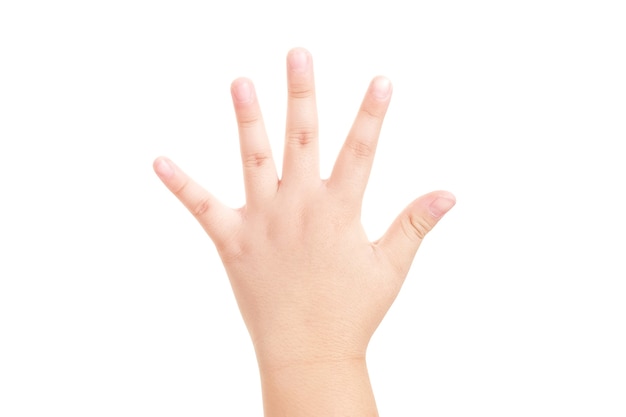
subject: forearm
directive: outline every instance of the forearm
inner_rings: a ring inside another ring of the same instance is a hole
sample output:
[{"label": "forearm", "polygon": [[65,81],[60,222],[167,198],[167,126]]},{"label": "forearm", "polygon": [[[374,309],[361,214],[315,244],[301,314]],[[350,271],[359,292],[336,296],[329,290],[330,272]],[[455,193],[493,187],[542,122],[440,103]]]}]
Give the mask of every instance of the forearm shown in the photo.
[{"label": "forearm", "polygon": [[277,366],[270,368],[260,367],[265,417],[307,417],[311,416],[338,417],[374,417],[378,416],[375,402],[368,375],[365,358],[356,358],[335,361],[313,362],[287,365],[283,367]]}]

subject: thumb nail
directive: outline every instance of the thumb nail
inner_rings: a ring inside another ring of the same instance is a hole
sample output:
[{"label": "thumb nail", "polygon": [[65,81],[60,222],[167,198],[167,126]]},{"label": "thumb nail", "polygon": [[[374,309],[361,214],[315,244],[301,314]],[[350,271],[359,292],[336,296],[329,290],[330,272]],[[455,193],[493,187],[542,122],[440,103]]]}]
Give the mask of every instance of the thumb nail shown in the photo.
[{"label": "thumb nail", "polygon": [[429,211],[432,216],[436,218],[440,218],[445,214],[455,205],[456,201],[451,194],[450,197],[446,196],[442,196],[438,197],[431,202],[429,206]]}]

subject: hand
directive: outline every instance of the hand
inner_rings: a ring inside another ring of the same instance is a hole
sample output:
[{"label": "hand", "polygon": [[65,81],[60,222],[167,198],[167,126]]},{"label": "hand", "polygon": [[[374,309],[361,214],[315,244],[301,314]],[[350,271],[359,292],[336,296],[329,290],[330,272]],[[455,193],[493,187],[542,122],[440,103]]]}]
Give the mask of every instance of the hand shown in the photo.
[{"label": "hand", "polygon": [[253,85],[248,79],[236,79],[231,89],[238,125],[247,204],[238,210],[226,207],[165,158],[157,158],[153,167],[164,183],[194,215],[214,242],[227,272],[242,315],[253,341],[261,371],[317,363],[332,363],[363,359],[369,340],[398,293],[420,244],[425,236],[455,203],[454,197],[446,191],[432,192],[417,199],[404,210],[380,239],[373,243],[367,239],[360,221],[361,203],[370,172],[382,123],[391,98],[392,86],[385,77],[377,77],[373,79],[329,178],[323,181],[319,175],[318,128],[312,61],[309,52],[296,48],[287,55],[288,107],[282,178],[278,178]]}]

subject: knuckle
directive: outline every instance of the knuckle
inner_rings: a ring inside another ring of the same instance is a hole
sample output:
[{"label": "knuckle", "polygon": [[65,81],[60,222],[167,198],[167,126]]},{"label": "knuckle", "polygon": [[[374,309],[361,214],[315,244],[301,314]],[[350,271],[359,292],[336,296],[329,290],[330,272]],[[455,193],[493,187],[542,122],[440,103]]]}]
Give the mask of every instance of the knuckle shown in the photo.
[{"label": "knuckle", "polygon": [[256,127],[259,123],[261,119],[260,116],[256,115],[252,115],[245,117],[241,117],[238,122],[240,128],[245,129]]},{"label": "knuckle", "polygon": [[377,112],[373,109],[371,109],[368,107],[364,107],[360,109],[362,113],[366,118],[371,119],[378,120],[382,119],[382,115]]},{"label": "knuckle", "polygon": [[192,214],[196,217],[200,217],[207,213],[209,211],[210,207],[210,203],[209,198],[203,198],[197,203],[192,207]]},{"label": "knuckle", "polygon": [[245,252],[242,246],[233,242],[228,242],[218,249],[218,252],[223,263],[226,265],[237,263],[239,261],[245,256]]},{"label": "knuckle", "polygon": [[174,189],[172,190],[174,194],[175,195],[179,197],[184,193],[189,184],[189,182],[188,180],[184,180],[183,182]]},{"label": "knuckle", "polygon": [[304,84],[292,84],[289,88],[289,96],[296,99],[309,98],[314,95],[314,90],[311,86]]},{"label": "knuckle", "polygon": [[423,240],[427,234],[431,231],[433,226],[422,217],[416,214],[412,214],[410,213],[406,222],[402,222],[403,230],[409,239],[414,240]]},{"label": "knuckle", "polygon": [[246,168],[257,168],[265,165],[269,162],[270,158],[269,154],[264,152],[257,152],[255,153],[248,154],[243,157],[243,166]]},{"label": "knuckle", "polygon": [[369,159],[373,154],[374,150],[372,146],[362,141],[357,140],[348,142],[348,147],[351,152],[356,158],[361,159]]},{"label": "knuckle", "polygon": [[309,145],[311,143],[316,139],[317,135],[317,130],[313,128],[301,127],[297,127],[289,130],[287,134],[287,142],[292,145],[303,146]]}]

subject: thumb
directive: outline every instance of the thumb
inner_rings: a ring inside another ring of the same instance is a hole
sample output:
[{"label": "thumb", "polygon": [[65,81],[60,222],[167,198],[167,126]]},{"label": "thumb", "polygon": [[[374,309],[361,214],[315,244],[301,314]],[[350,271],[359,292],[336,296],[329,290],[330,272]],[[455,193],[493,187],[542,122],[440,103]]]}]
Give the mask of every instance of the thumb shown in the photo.
[{"label": "thumb", "polygon": [[406,274],[424,237],[431,231],[438,222],[456,203],[455,196],[446,191],[434,191],[415,200],[408,206],[403,211],[395,220],[377,244],[388,256],[393,265],[399,270]]}]

